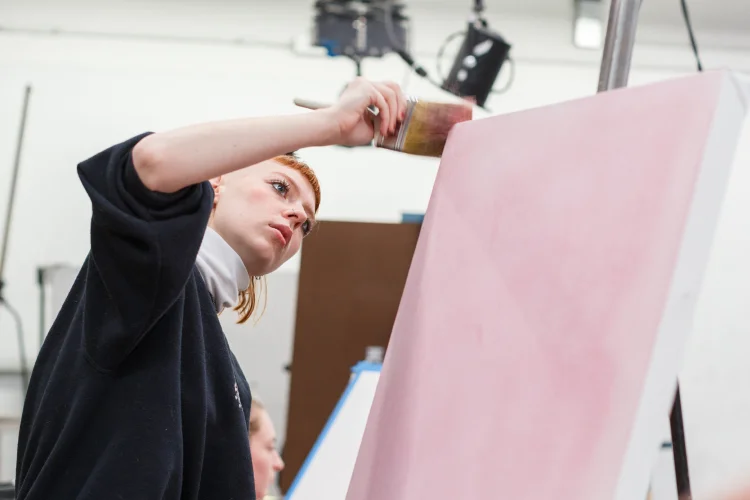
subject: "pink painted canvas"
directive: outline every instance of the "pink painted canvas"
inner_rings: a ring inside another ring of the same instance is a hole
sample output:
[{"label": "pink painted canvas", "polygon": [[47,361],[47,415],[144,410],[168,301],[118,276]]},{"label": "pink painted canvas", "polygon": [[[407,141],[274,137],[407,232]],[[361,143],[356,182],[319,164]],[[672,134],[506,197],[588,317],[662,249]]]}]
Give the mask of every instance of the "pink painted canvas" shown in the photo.
[{"label": "pink painted canvas", "polygon": [[633,442],[651,444],[654,415],[667,419],[676,375],[731,162],[716,134],[737,135],[742,120],[730,110],[739,103],[726,73],[716,72],[611,92],[561,104],[460,124],[454,129],[446,147],[404,293],[346,500],[502,499],[523,500],[597,500],[625,498],[623,491],[639,493],[628,500],[645,499],[649,470],[639,462],[656,459],[658,442],[651,455],[640,455]]}]

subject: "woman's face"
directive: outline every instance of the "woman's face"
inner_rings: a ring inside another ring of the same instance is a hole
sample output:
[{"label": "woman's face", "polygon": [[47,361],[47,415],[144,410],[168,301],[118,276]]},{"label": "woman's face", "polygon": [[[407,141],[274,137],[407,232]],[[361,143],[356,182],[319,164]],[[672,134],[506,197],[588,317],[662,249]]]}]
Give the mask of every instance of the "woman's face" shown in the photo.
[{"label": "woman's face", "polygon": [[297,253],[301,245],[303,237],[307,235],[314,224],[315,193],[308,180],[298,171],[273,160],[269,160],[212,180],[215,194],[215,207],[209,224],[236,251],[243,261],[250,276],[263,276],[275,270]]},{"label": "woman's face", "polygon": [[284,463],[276,449],[276,439],[275,430],[273,424],[265,410],[259,410],[258,421],[258,430],[250,436],[250,446],[257,499],[260,500],[268,494],[268,490],[274,483],[276,474],[284,469]]}]

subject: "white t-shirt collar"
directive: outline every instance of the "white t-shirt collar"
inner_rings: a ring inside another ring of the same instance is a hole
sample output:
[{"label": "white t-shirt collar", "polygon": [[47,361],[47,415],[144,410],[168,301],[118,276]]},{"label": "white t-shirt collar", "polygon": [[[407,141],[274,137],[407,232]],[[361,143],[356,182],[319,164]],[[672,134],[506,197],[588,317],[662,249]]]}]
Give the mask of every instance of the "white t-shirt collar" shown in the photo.
[{"label": "white t-shirt collar", "polygon": [[200,273],[203,278],[212,297],[217,314],[227,307],[232,307],[237,304],[240,292],[248,288],[250,281],[249,275],[240,257],[222,237],[213,228],[207,227],[197,258],[196,264]]}]

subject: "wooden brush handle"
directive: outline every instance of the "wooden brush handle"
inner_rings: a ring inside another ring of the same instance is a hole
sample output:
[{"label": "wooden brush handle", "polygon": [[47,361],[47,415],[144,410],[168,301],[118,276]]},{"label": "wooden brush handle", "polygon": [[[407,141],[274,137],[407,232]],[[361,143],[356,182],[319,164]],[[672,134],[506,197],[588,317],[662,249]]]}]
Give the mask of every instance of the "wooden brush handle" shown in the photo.
[{"label": "wooden brush handle", "polygon": [[300,107],[312,110],[316,110],[325,108],[330,107],[330,104],[324,103],[317,101],[307,99],[299,98],[294,98],[294,104]]}]

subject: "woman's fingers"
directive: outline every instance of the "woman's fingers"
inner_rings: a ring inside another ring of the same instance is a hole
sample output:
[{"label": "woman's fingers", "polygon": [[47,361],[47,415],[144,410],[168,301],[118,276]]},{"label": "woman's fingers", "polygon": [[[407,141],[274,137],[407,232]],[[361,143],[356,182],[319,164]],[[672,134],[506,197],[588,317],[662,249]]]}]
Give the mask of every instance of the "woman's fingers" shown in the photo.
[{"label": "woman's fingers", "polygon": [[350,104],[343,104],[345,108],[354,105],[363,116],[367,113],[366,109],[358,108],[365,102],[370,106],[376,106],[379,111],[375,126],[379,128],[381,135],[386,136],[393,134],[399,123],[405,115],[407,101],[399,85],[393,82],[372,82],[360,76],[348,86],[340,97]]},{"label": "woman's fingers", "polygon": [[407,99],[400,86],[394,82],[387,81],[377,84],[377,86],[380,91],[386,98],[390,107],[390,127],[391,133],[395,132],[398,125],[405,117],[407,106]]},{"label": "woman's fingers", "polygon": [[384,97],[388,105],[388,126],[389,134],[393,134],[398,123],[399,115],[398,97],[396,92],[388,85],[384,83],[374,83],[376,88]]},{"label": "woman's fingers", "polygon": [[392,89],[396,95],[397,99],[397,109],[396,118],[398,122],[402,121],[405,117],[407,106],[407,101],[406,96],[402,90],[399,84],[391,81],[388,81],[383,83]]},{"label": "woman's fingers", "polygon": [[384,136],[389,135],[390,121],[391,117],[388,103],[385,97],[374,84],[371,84],[369,91],[370,93],[370,103],[378,108],[380,121],[380,134]]}]

